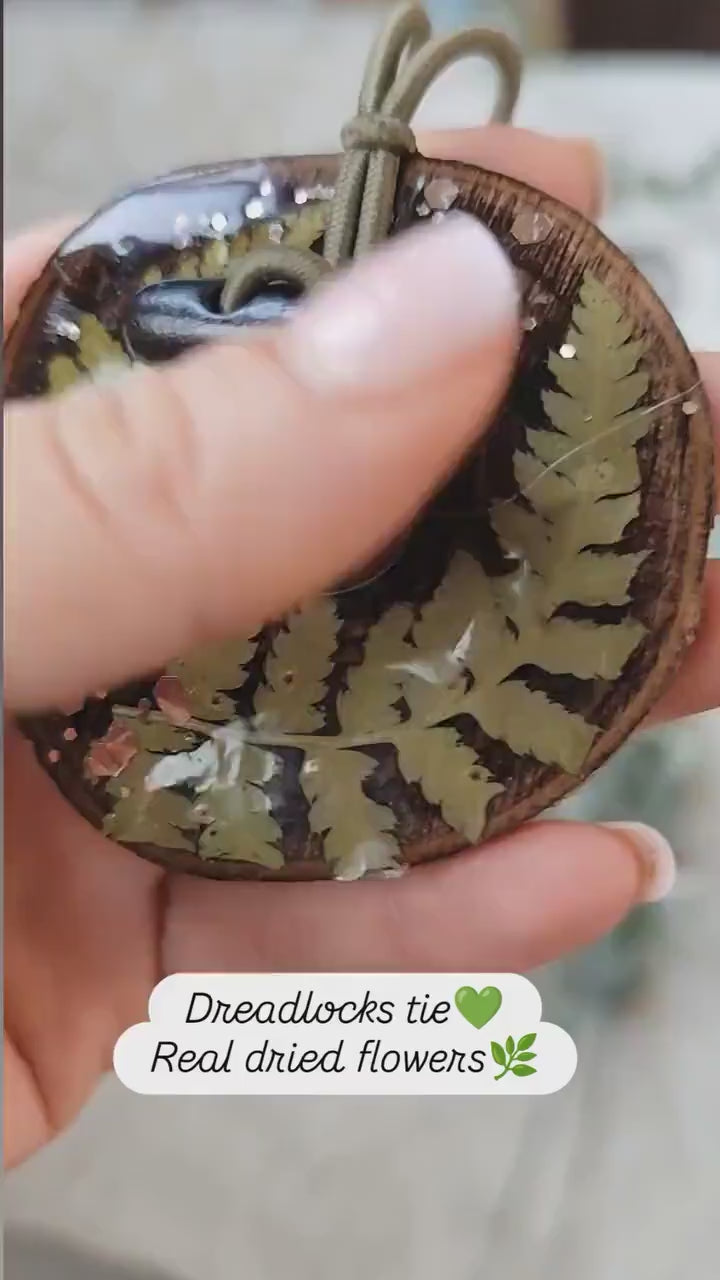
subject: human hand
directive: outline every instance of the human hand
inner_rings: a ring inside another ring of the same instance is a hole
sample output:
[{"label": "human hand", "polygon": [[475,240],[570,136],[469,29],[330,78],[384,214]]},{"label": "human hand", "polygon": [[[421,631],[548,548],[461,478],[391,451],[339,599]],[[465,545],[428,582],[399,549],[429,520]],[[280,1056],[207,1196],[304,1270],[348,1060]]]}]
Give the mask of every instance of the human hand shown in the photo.
[{"label": "human hand", "polygon": [[[452,219],[381,250],[381,267],[367,261],[330,286],[280,331],[194,353],[162,371],[145,369],[110,387],[86,387],[50,401],[10,406],[6,415],[7,562],[6,695],[12,713],[58,705],[157,665],[200,642],[250,630],[367,560],[399,530],[489,421],[511,373],[517,337],[516,305],[511,271],[484,231],[464,218]],[[114,1042],[124,1028],[145,1016],[148,993],[163,974],[179,970],[526,970],[593,940],[614,926],[635,903],[660,894],[673,874],[669,850],[646,829],[543,822],[459,856],[381,883],[218,883],[169,874],[104,839],[70,808],[35,762],[29,745],[11,728],[6,742],[6,1152],[18,1162],[71,1120],[110,1063]],[[598,166],[591,147],[497,127],[425,140],[424,151],[483,165],[539,185],[594,218],[598,211]],[[719,688],[720,574],[710,565],[705,623],[663,710],[682,715],[716,702]],[[20,238],[7,252],[5,327],[62,233],[56,229]],[[711,357],[702,368],[720,413],[720,363]]]}]

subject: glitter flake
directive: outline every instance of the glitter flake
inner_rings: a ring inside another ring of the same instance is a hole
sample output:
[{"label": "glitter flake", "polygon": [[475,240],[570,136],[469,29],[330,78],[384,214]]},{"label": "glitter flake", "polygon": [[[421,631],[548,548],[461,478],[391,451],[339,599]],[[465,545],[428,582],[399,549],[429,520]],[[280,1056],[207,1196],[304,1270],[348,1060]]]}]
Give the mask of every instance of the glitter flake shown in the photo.
[{"label": "glitter flake", "polygon": [[451,180],[438,178],[430,181],[426,186],[424,191],[425,201],[430,209],[437,212],[447,211],[452,207],[459,194],[459,187]]},{"label": "glitter flake", "polygon": [[546,240],[550,234],[553,224],[551,219],[545,214],[537,210],[526,210],[517,215],[512,225],[512,234],[518,243],[527,245],[540,243]]},{"label": "glitter flake", "polygon": [[265,206],[262,200],[258,198],[253,198],[245,205],[245,213],[248,219],[255,220],[262,218],[265,212]]}]

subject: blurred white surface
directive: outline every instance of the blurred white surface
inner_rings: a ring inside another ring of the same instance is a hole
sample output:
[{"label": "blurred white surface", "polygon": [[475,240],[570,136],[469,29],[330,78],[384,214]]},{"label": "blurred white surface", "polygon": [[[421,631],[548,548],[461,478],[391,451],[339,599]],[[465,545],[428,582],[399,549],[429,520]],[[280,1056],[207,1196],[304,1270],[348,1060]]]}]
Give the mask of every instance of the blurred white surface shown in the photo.
[{"label": "blurred white surface", "polygon": [[[678,813],[686,865],[675,899],[659,911],[665,927],[647,980],[631,1009],[606,1020],[590,1009],[573,1029],[582,1055],[576,1080],[562,1095],[538,1101],[323,1100],[141,1099],[109,1080],[73,1131],[10,1178],[5,1199],[11,1226],[55,1229],[71,1241],[131,1261],[153,1262],[181,1280],[366,1280],[471,1280],[491,1272],[514,1280],[678,1280],[688,1274],[710,1276],[717,1253],[711,1221],[720,1171],[716,1077],[720,1035],[716,982],[720,959],[719,799],[720,722],[709,716],[696,724],[696,774]],[[335,149],[339,124],[349,115],[376,13],[342,6],[334,16],[300,5],[77,3],[17,0],[6,11],[6,197],[9,228],[67,210],[88,211],[115,189],[179,164],[267,152]],[[564,133],[591,133],[606,145],[619,198],[607,218],[610,231],[650,265],[692,344],[720,347],[720,177],[699,180],[720,152],[720,75],[717,61],[547,61],[530,67],[518,121]],[[483,69],[465,66],[434,91],[421,117],[424,124],[472,124],[485,117],[492,89]],[[41,1274],[16,1253],[10,1280]]]}]

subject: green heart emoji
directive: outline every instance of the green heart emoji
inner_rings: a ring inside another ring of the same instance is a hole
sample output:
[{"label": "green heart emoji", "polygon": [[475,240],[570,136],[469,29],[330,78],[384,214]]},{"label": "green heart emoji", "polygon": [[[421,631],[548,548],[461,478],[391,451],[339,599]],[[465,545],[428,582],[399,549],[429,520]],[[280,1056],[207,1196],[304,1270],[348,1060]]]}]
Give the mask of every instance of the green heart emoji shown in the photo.
[{"label": "green heart emoji", "polygon": [[458,1010],[465,1019],[478,1030],[485,1026],[498,1012],[502,1004],[502,994],[498,988],[491,986],[486,987],[479,991],[469,986],[465,986],[458,989],[455,994],[455,1003]]}]

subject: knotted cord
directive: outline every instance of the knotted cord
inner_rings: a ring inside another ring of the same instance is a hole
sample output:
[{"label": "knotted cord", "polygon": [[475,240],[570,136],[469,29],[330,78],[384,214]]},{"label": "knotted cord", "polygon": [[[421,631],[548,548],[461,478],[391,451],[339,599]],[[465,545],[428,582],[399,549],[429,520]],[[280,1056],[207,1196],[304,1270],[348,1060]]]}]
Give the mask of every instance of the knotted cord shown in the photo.
[{"label": "knotted cord", "polygon": [[410,122],[425,95],[443,72],[466,56],[483,56],[494,62],[499,72],[499,89],[491,118],[492,122],[510,122],[518,96],[521,78],[521,57],[515,44],[504,34],[483,27],[464,30],[447,37],[433,37],[430,21],[422,6],[405,2],[393,13],[370,53],[359,98],[358,114],[341,130],[343,153],[322,254],[275,243],[253,251],[232,264],[222,293],[221,309],[230,313],[249,299],[263,283],[285,283],[300,293],[311,288],[330,271],[386,238],[392,223],[398,177],[402,161],[418,149]]}]

